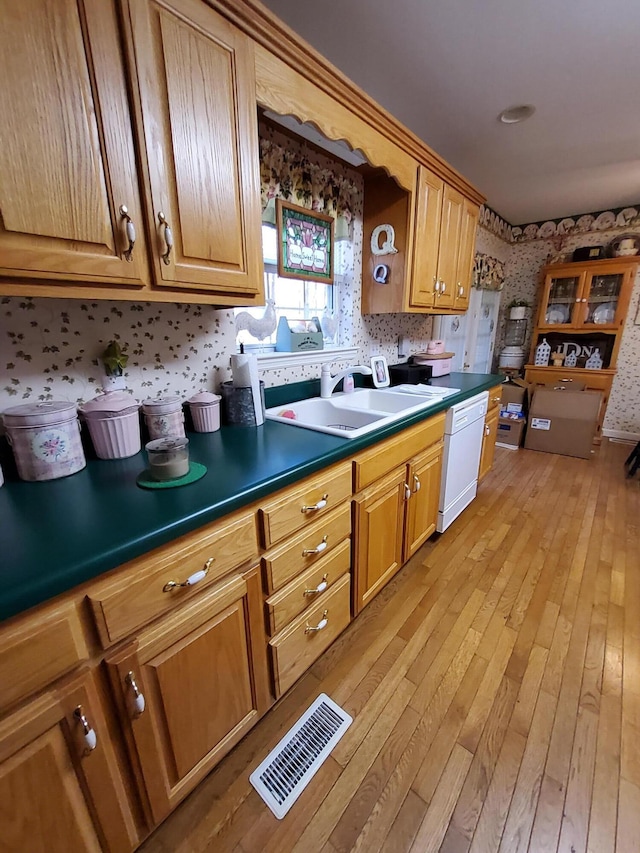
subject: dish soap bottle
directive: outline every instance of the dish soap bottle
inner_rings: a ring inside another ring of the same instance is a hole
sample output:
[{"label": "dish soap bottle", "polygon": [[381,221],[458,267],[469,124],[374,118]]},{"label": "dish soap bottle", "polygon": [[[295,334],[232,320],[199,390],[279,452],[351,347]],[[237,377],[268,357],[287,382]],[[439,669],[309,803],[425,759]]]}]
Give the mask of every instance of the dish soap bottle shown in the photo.
[{"label": "dish soap bottle", "polygon": [[344,377],[343,382],[343,393],[352,393],[355,389],[355,384],[353,374],[349,374]]}]

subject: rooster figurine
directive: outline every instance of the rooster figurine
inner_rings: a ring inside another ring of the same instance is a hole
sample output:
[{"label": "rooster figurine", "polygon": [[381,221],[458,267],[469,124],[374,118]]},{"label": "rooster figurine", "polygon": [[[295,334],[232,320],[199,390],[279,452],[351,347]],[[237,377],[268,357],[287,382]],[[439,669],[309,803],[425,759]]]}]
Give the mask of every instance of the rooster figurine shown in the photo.
[{"label": "rooster figurine", "polygon": [[275,301],[272,299],[267,299],[264,313],[262,317],[255,317],[247,311],[240,312],[235,318],[236,334],[245,329],[253,337],[262,342],[266,338],[270,336],[276,328],[277,322],[275,307]]}]

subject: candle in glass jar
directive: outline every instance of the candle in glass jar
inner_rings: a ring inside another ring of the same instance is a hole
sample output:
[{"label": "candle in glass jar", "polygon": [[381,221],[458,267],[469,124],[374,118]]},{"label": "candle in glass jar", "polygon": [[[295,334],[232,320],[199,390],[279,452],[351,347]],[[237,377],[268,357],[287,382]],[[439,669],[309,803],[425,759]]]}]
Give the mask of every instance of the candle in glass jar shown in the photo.
[{"label": "candle in glass jar", "polygon": [[152,478],[158,481],[166,481],[180,478],[189,473],[189,451],[188,447],[189,441],[186,437],[174,436],[169,436],[148,442],[145,446],[147,452],[149,464],[149,472]]}]

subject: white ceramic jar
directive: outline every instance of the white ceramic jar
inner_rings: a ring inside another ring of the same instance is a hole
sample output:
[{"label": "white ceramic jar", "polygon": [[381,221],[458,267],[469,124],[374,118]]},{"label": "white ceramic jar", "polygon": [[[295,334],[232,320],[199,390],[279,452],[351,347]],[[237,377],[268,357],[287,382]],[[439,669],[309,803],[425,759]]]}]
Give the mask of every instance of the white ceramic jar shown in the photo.
[{"label": "white ceramic jar", "polygon": [[44,481],[64,477],[82,470],[87,465],[80,437],[80,427],[75,403],[50,401],[17,406],[7,409],[3,414],[3,421],[15,458],[18,474],[24,481]]},{"label": "white ceramic jar", "polygon": [[195,431],[203,433],[217,431],[220,427],[220,404],[221,396],[207,391],[201,391],[188,400],[189,405]]},{"label": "white ceramic jar", "polygon": [[89,401],[79,408],[86,421],[96,454],[101,459],[119,459],[134,455],[141,450],[141,441],[139,417],[139,404],[131,395],[123,391],[109,391]]},{"label": "white ceramic jar", "polygon": [[176,396],[166,396],[153,399],[148,399],[143,402],[142,407],[149,436],[151,440],[172,436],[185,436],[184,419],[181,399]]}]

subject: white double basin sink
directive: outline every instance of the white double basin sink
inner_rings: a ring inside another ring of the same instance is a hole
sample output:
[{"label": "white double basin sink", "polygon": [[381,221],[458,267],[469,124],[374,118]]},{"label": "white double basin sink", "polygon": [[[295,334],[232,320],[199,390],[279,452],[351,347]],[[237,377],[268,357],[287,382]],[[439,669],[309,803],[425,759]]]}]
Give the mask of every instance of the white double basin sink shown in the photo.
[{"label": "white double basin sink", "polygon": [[267,409],[265,418],[294,426],[326,433],[345,438],[356,438],[374,431],[414,413],[427,409],[449,396],[458,393],[459,389],[425,385],[399,385],[389,389],[359,389],[349,393],[336,393],[328,398],[316,397]]}]

